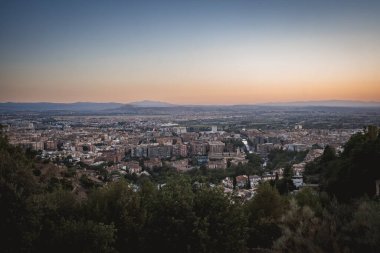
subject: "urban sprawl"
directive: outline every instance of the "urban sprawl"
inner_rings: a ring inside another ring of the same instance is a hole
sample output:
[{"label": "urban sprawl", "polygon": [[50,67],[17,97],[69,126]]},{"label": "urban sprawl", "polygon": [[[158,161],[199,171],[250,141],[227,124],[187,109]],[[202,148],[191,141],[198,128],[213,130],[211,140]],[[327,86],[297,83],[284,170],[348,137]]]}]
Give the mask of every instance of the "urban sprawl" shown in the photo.
[{"label": "urban sprawl", "polygon": [[[3,117],[2,126],[11,144],[36,153],[39,160],[57,171],[63,170],[68,166],[74,168],[76,177],[98,186],[127,177],[132,178],[151,177],[153,173],[159,173],[161,168],[168,168],[179,173],[188,173],[193,170],[225,170],[250,164],[249,155],[260,158],[260,169],[254,174],[240,174],[233,177],[226,177],[217,182],[207,182],[213,187],[223,187],[225,192],[247,199],[252,198],[260,182],[283,178],[284,166],[268,166],[270,153],[274,151],[299,152],[305,153],[301,161],[290,162],[293,174],[292,179],[295,189],[305,186],[302,175],[306,164],[322,155],[324,148],[328,145],[339,151],[352,134],[363,130],[359,128],[352,129],[346,128],[342,129],[304,128],[302,122],[290,125],[284,128],[268,129],[241,127],[232,129],[222,124],[207,125],[207,121],[210,117],[196,117],[191,119],[187,116],[58,116],[22,118]],[[73,185],[73,190],[81,195],[82,185]],[[130,186],[137,190],[139,186],[132,181]],[[157,187],[164,187],[165,182],[157,182]],[[191,125],[195,118],[197,122],[196,126]],[[58,174],[58,179],[65,176]],[[218,122],[214,118],[213,123]]]}]

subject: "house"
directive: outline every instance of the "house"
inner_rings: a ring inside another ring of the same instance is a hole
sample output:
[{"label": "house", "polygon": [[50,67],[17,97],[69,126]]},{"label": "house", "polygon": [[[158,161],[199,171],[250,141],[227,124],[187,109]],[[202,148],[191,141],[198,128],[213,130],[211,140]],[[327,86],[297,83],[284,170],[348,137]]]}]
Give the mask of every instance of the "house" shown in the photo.
[{"label": "house", "polygon": [[302,174],[304,172],[306,164],[305,162],[300,162],[302,163],[294,164],[292,167],[292,168],[294,172],[294,173],[298,174]]},{"label": "house", "polygon": [[131,161],[127,163],[126,162],[126,166],[128,169],[130,174],[136,173],[136,174],[141,172],[142,170],[141,165],[140,167],[139,162],[135,161]]},{"label": "house", "polygon": [[240,175],[236,177],[236,186],[239,188],[245,188],[247,184],[248,180],[248,176],[244,175]]},{"label": "house", "polygon": [[226,169],[227,167],[227,162],[223,159],[221,160],[209,161],[207,165],[208,168],[211,169]]},{"label": "house", "polygon": [[250,175],[249,178],[249,180],[251,188],[256,188],[261,180],[261,179],[262,178],[257,175]]},{"label": "house", "polygon": [[272,174],[267,174],[261,177],[262,181],[266,181],[275,180],[276,178],[276,176]]},{"label": "house", "polygon": [[278,178],[278,179],[282,179],[283,177],[284,168],[280,168],[273,170],[272,173],[273,174],[279,177]]},{"label": "house", "polygon": [[303,184],[303,177],[299,175],[296,175],[292,177],[293,184],[294,184],[296,188],[298,188],[302,186]]},{"label": "house", "polygon": [[225,188],[232,189],[233,189],[233,182],[232,178],[228,177],[226,177],[226,178],[222,180],[222,184]]},{"label": "house", "polygon": [[160,159],[158,158],[153,158],[147,161],[144,161],[144,166],[150,169],[153,169],[155,167],[162,167],[162,163]]},{"label": "house", "polygon": [[182,159],[180,160],[172,161],[170,165],[175,168],[178,170],[176,171],[186,171],[191,169],[190,165],[189,167],[189,163],[188,159]]}]

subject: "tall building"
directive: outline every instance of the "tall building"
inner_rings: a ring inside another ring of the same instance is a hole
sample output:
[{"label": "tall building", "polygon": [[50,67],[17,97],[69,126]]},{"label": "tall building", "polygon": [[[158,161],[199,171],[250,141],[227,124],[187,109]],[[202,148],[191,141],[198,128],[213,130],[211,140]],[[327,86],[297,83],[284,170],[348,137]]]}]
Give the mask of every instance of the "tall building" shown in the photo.
[{"label": "tall building", "polygon": [[181,144],[175,144],[177,145],[173,145],[173,156],[176,156],[187,157],[187,145]]},{"label": "tall building", "polygon": [[191,151],[192,155],[206,155],[207,153],[207,143],[206,143],[202,141],[194,141],[190,143],[191,147]]},{"label": "tall building", "polygon": [[208,143],[209,149],[209,153],[223,153],[225,145],[226,144],[220,141],[209,141]]},{"label": "tall building", "polygon": [[148,157],[148,147],[145,143],[145,145],[139,145],[131,149],[131,156],[133,157],[137,157],[141,158],[144,157]]},{"label": "tall building", "polygon": [[158,145],[153,146],[149,146],[148,149],[148,157],[151,158],[170,158],[172,154],[172,150],[173,146],[171,145]]}]

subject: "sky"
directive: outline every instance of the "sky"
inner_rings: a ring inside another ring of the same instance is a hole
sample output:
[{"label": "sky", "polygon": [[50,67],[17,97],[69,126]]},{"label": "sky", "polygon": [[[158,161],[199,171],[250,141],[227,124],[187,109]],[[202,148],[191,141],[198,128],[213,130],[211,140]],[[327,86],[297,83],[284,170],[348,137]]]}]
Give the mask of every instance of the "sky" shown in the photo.
[{"label": "sky", "polygon": [[0,0],[0,102],[120,102],[125,103],[142,100],[156,100],[180,104],[252,104],[264,102],[277,102],[323,100],[345,100],[380,101],[380,0],[308,0],[261,0],[143,1],[92,0],[36,1]]}]

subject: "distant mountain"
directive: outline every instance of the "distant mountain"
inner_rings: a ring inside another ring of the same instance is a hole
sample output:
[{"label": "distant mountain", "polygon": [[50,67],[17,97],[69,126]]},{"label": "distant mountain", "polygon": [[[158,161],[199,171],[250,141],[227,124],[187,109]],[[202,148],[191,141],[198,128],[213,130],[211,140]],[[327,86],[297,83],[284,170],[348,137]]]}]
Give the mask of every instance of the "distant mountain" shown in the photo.
[{"label": "distant mountain", "polygon": [[227,105],[179,105],[157,101],[145,100],[126,104],[118,103],[96,103],[88,102],[66,103],[51,103],[47,102],[27,103],[16,103],[12,102],[0,103],[0,112],[45,112],[60,111],[65,112],[88,113],[96,112],[97,113],[119,113],[142,114],[170,114],[176,112],[199,112],[204,111],[211,112],[253,110],[271,109],[278,108],[275,110],[286,110],[286,108],[296,108],[300,109],[308,107],[317,108],[335,108],[341,110],[352,108],[371,108],[375,109],[380,107],[380,102],[371,102],[351,101],[339,100],[317,101],[303,101],[295,102],[273,103]]},{"label": "distant mountain", "polygon": [[179,105],[177,105],[164,102],[157,101],[143,100],[144,101],[139,101],[130,103],[127,105],[131,105],[135,107],[175,107]]},{"label": "distant mountain", "polygon": [[256,105],[265,106],[293,106],[297,107],[314,106],[336,107],[380,107],[380,102],[365,102],[361,101],[339,100],[322,100],[320,101],[298,101],[294,102],[272,103],[264,103],[258,104]]},{"label": "distant mountain", "polygon": [[118,103],[96,103],[88,102],[66,103],[51,103],[47,102],[25,103],[18,103],[9,102],[5,103],[0,103],[0,111],[6,111],[10,112],[15,111],[98,111],[114,109],[121,107],[124,104]]}]

